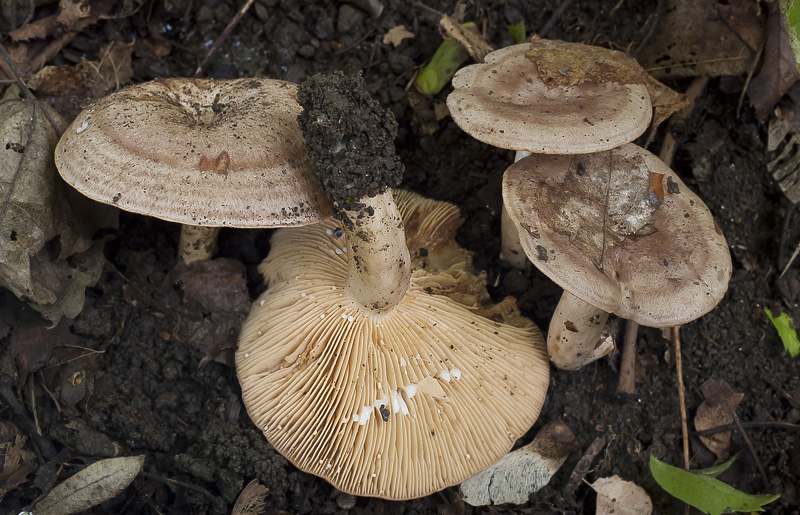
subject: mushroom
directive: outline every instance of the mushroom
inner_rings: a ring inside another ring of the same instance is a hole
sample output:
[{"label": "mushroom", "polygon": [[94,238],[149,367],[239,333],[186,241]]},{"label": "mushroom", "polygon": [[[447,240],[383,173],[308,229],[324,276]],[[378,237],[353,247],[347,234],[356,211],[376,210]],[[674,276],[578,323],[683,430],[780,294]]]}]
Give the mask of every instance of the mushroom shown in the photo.
[{"label": "mushroom", "polygon": [[312,226],[276,231],[271,242],[271,252],[260,268],[270,286],[254,305],[242,329],[235,362],[248,414],[274,447],[299,468],[322,477],[346,493],[398,500],[422,496],[463,481],[503,456],[536,419],[545,398],[549,369],[540,333],[532,322],[512,313],[505,324],[479,315],[484,282],[467,274],[468,255],[451,240],[460,222],[457,208],[447,204],[420,200],[415,194],[398,194],[396,204],[392,188],[400,179],[403,168],[393,150],[397,124],[363,89],[363,80],[338,75],[313,77],[300,86],[300,100],[305,109],[300,120],[317,173],[334,201],[337,217]]},{"label": "mushroom", "polygon": [[705,204],[683,184],[674,172],[654,155],[631,143],[605,152],[571,156],[532,155],[512,165],[504,174],[503,194],[509,217],[514,223],[526,254],[539,269],[565,290],[551,323],[548,335],[548,350],[554,365],[566,369],[575,369],[603,355],[605,343],[596,348],[608,312],[650,327],[670,327],[696,319],[711,310],[724,297],[732,269],[730,254],[724,237]]},{"label": "mushroom", "polygon": [[211,257],[219,227],[259,228],[315,223],[331,215],[331,206],[310,169],[304,143],[296,119],[301,110],[296,98],[297,86],[288,82],[266,79],[211,80],[178,78],[151,81],[126,88],[101,99],[87,107],[64,133],[56,149],[55,162],[64,180],[89,198],[127,210],[182,224],[180,257],[187,262]]},{"label": "mushroom", "polygon": [[569,154],[595,152],[606,150],[634,140],[646,130],[652,118],[652,107],[646,85],[640,84],[621,84],[617,82],[594,83],[590,82],[567,87],[557,86],[551,88],[540,79],[536,64],[526,56],[531,44],[519,44],[497,50],[487,55],[484,63],[467,66],[458,71],[452,80],[454,91],[447,97],[447,105],[454,121],[466,132],[480,141],[502,148],[546,154]]},{"label": "mushroom", "polygon": [[[551,87],[540,78],[536,63],[526,56],[531,44],[520,44],[497,50],[487,55],[484,63],[461,68],[452,81],[454,91],[447,97],[447,104],[453,119],[461,129],[477,139],[493,146],[517,151],[517,161],[531,152],[545,154],[577,154],[604,151],[632,141],[644,132],[650,124],[653,111],[647,87],[643,84],[622,84],[617,82],[587,83],[566,87]],[[504,258],[519,269],[527,262],[504,206],[501,221]],[[610,50],[590,46],[595,52],[613,54]]]}]

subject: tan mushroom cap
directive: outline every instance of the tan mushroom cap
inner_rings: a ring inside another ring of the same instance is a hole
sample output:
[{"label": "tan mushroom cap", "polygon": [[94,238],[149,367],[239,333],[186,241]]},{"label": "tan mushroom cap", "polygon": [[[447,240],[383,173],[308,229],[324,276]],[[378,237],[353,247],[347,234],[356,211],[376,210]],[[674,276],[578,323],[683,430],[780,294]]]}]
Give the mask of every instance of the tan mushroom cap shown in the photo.
[{"label": "tan mushroom cap", "polygon": [[[451,289],[465,291],[461,262],[452,261],[446,270],[437,270],[423,256],[412,257],[416,266],[408,292],[391,311],[377,315],[349,299],[344,291],[349,249],[345,240],[339,238],[335,219],[304,228],[279,230],[272,238],[272,249],[261,269],[270,287],[256,302],[241,332],[236,362],[245,405],[254,423],[263,430],[269,442],[298,468],[324,478],[346,493],[397,500],[423,496],[460,482],[495,462],[533,425],[544,401],[550,373],[541,333],[528,319],[518,319],[518,328],[485,318],[441,293]],[[452,229],[458,210],[454,209],[431,225],[425,215],[409,226]],[[405,220],[411,220],[419,210],[406,208],[404,194],[396,197]],[[440,238],[416,238],[412,234],[408,239],[433,246]]]},{"label": "tan mushroom cap", "polygon": [[56,149],[55,160],[60,173],[66,181],[86,196],[122,209],[188,225],[254,227],[310,224],[331,215],[331,207],[309,165],[302,136],[296,118],[301,109],[296,99],[296,85],[287,82],[265,79],[211,80],[199,79],[165,79],[134,85],[99,100],[85,109],[66,130]]},{"label": "tan mushroom cap", "polygon": [[705,204],[690,190],[670,168],[652,154],[632,143],[606,152],[573,156],[552,156],[532,155],[512,165],[505,173],[503,183],[504,203],[518,230],[523,248],[533,263],[559,285],[580,299],[603,310],[651,327],[673,326],[693,320],[711,310],[724,297],[732,269],[730,254],[724,237]]},{"label": "tan mushroom cap", "polygon": [[483,64],[476,64],[460,69],[452,79],[454,90],[447,98],[447,104],[453,119],[463,130],[480,141],[502,148],[548,154],[573,154],[603,151],[634,140],[646,130],[652,117],[652,107],[646,86],[639,84],[604,83],[548,88],[540,78],[536,65],[524,55],[530,48],[530,44],[521,44],[499,49],[487,55]]}]

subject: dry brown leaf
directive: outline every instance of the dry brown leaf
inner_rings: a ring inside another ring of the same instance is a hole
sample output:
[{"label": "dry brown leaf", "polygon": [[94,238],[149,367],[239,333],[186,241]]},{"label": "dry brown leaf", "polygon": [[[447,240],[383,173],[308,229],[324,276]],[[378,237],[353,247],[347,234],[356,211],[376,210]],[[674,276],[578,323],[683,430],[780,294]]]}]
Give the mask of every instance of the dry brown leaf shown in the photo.
[{"label": "dry brown leaf", "polygon": [[231,515],[259,515],[265,512],[266,506],[265,500],[270,490],[259,483],[258,480],[252,480],[241,492],[232,510]]},{"label": "dry brown leaf", "polygon": [[89,5],[87,0],[60,0],[59,5],[60,11],[57,16],[57,20],[60,25],[64,26],[67,30],[71,30],[75,24],[79,20],[90,16],[91,6]]},{"label": "dry brown leaf", "polygon": [[[225,258],[211,260],[203,260],[178,264],[166,277],[162,288],[167,294],[165,301],[168,307],[174,308],[180,317],[175,333],[176,340],[183,341],[202,351],[210,358],[228,365],[230,356],[223,351],[235,348],[237,335],[250,307],[250,300],[245,278],[246,270],[241,262]],[[173,294],[176,288],[182,293],[182,299],[176,298]]]},{"label": "dry brown leaf", "polygon": [[608,478],[599,478],[591,485],[597,494],[596,515],[650,515],[652,511],[652,502],[645,490],[632,482],[626,481],[615,475]]},{"label": "dry brown leaf", "polygon": [[466,28],[454,19],[446,15],[442,15],[439,25],[445,39],[449,37],[454,39],[464,47],[472,58],[477,63],[481,63],[487,54],[494,50],[486,41],[473,25],[472,29]]},{"label": "dry brown leaf", "polygon": [[92,61],[85,60],[75,65],[46,66],[27,81],[28,87],[36,92],[39,99],[48,103],[65,115],[76,116],[89,101],[103,96],[129,83],[133,72],[131,65],[131,56],[135,43],[124,43],[112,42],[100,51],[98,60]]},{"label": "dry brown leaf", "polygon": [[24,449],[25,439],[13,424],[0,421],[0,503],[6,494],[27,481],[27,476],[38,467],[35,454]]},{"label": "dry brown leaf", "polygon": [[[652,74],[660,80],[684,77],[738,75],[746,73],[753,64],[755,50],[742,40],[737,33],[763,32],[763,18],[757,15],[757,4],[751,0],[731,0],[730,4],[738,4],[737,12],[746,9],[752,14],[748,17],[738,16],[736,32],[721,18],[717,8],[719,3],[715,0],[666,0],[665,8],[653,36],[641,50],[638,57],[642,65]],[[742,27],[745,22],[754,27]]]},{"label": "dry brown leaf", "polygon": [[36,20],[11,31],[7,34],[12,42],[21,42],[36,39],[44,39],[51,35],[57,26],[57,15],[52,15]]},{"label": "dry brown leaf", "polygon": [[71,197],[56,171],[53,159],[55,146],[66,124],[52,108],[36,100],[21,98],[18,88],[12,86],[0,102],[0,245],[0,284],[28,303],[54,324],[63,316],[75,317],[83,307],[84,288],[98,279],[103,266],[102,242],[92,242],[91,236],[97,228],[75,217],[73,202],[86,200]]},{"label": "dry brown leaf", "polygon": [[531,50],[525,55],[536,64],[541,79],[550,87],[566,87],[589,83],[604,83],[613,82],[623,84],[641,84],[647,86],[654,112],[651,128],[655,128],[673,113],[687,106],[689,102],[685,96],[672,90],[654,78],[632,57],[624,53],[593,46],[556,40],[548,40],[534,36],[531,41]]},{"label": "dry brown leaf", "polygon": [[[21,28],[13,34],[16,39],[6,47],[23,77],[27,77],[39,71],[52,59],[84,29],[106,17],[111,10],[119,3],[114,0],[93,0],[89,16],[76,19],[67,32],[59,23],[56,15],[51,16],[47,21],[42,20],[43,27],[30,27],[31,23]],[[43,33],[47,39],[45,40],[40,39]]]},{"label": "dry brown leaf", "polygon": [[[743,398],[744,394],[735,392],[723,379],[709,379],[699,387],[705,399],[698,408],[694,420],[696,431],[702,431],[723,425],[734,423],[733,413]],[[718,457],[718,462],[729,458],[731,431],[721,431],[709,436],[700,436],[701,441]]]},{"label": "dry brown leaf", "polygon": [[145,456],[137,456],[113,458],[101,460],[90,465],[58,485],[43,499],[35,505],[35,514],[40,515],[66,515],[80,512],[90,508],[114,497],[123,491],[141,471]]},{"label": "dry brown leaf", "polygon": [[414,34],[406,29],[404,25],[398,25],[393,27],[387,31],[382,40],[385,45],[390,43],[395,47],[399,46],[402,41],[409,38],[414,38]]},{"label": "dry brown leaf", "polygon": [[492,466],[461,483],[464,502],[474,506],[495,505],[507,503],[522,504],[528,501],[530,496],[548,483],[552,476],[557,472],[572,450],[580,446],[574,435],[566,424],[559,419],[542,427],[531,443],[507,454]]},{"label": "dry brown leaf", "polygon": [[791,202],[796,203],[800,202],[800,136],[796,133],[792,133],[788,141],[778,153],[776,157],[767,163],[767,169],[772,175],[785,195]]},{"label": "dry brown leaf", "polygon": [[757,118],[763,122],[767,120],[774,107],[796,82],[800,80],[800,76],[791,49],[787,32],[782,23],[782,17],[777,2],[769,2],[766,39],[761,70],[752,80],[747,90],[748,98],[755,109]]}]

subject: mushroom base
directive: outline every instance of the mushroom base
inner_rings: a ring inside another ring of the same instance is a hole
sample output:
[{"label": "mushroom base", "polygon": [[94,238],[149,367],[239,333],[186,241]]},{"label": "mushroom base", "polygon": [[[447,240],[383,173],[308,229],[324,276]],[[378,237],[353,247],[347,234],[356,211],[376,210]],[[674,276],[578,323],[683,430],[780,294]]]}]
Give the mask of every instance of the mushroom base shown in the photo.
[{"label": "mushroom base", "polygon": [[564,291],[551,321],[547,339],[547,344],[550,360],[559,368],[567,370],[576,370],[606,355],[615,348],[613,340],[610,336],[604,338],[603,331],[610,314],[595,307],[578,298],[567,291]]}]

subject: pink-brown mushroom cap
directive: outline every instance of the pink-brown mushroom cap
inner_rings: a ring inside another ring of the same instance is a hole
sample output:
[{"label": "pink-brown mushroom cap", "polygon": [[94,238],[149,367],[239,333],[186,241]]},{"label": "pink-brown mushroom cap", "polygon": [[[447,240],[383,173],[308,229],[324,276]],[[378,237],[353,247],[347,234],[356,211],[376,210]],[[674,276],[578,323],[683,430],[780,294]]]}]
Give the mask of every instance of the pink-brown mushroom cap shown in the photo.
[{"label": "pink-brown mushroom cap", "polygon": [[571,156],[532,155],[512,165],[505,173],[503,183],[504,203],[519,232],[521,243],[532,262],[550,278],[577,297],[598,308],[651,327],[673,326],[693,320],[711,310],[724,297],[732,269],[730,254],[726,241],[708,208],[680,179],[674,172],[654,155],[631,143],[605,152]]},{"label": "pink-brown mushroom cap", "polygon": [[646,130],[652,118],[652,107],[646,86],[639,84],[622,84],[610,82],[600,84],[586,83],[577,86],[549,88],[540,78],[536,66],[525,54],[531,46],[527,44],[520,44],[497,50],[487,55],[484,63],[468,66],[458,71],[452,80],[454,91],[447,97],[447,104],[453,119],[463,130],[480,141],[502,148],[545,154],[570,154],[596,152],[609,149],[634,140]]},{"label": "pink-brown mushroom cap", "polygon": [[288,82],[266,79],[210,80],[202,79],[163,79],[131,86],[101,99],[87,107],[66,130],[56,149],[55,161],[64,180],[90,198],[134,212],[188,225],[247,227],[267,227],[315,223],[331,215],[331,206],[311,170],[302,136],[296,118],[302,109],[296,99],[297,86]]}]

